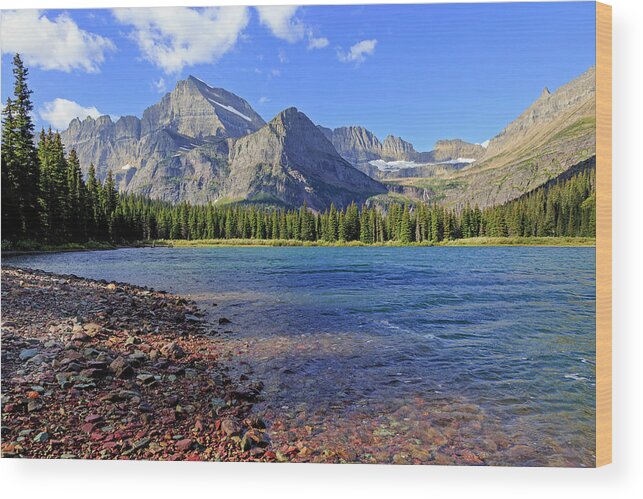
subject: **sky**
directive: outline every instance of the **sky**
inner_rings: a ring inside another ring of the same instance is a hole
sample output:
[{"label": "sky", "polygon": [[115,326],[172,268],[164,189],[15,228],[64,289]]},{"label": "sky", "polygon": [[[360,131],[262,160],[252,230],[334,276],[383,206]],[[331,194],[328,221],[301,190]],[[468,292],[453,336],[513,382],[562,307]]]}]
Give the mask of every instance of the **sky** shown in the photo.
[{"label": "sky", "polygon": [[295,106],[317,124],[329,127],[362,125],[382,139],[390,133],[413,143],[418,152],[431,150],[436,140],[455,137],[479,144],[497,134],[539,96],[545,86],[552,91],[595,65],[595,4],[591,2],[564,2],[556,3],[521,3],[191,8],[184,7],[166,8],[1,11],[0,44],[2,55],[2,102],[12,93],[11,57],[19,51],[29,68],[36,126],[63,129],[73,117],[140,115],[191,73],[214,87],[222,87],[246,99],[266,121],[287,107]]}]

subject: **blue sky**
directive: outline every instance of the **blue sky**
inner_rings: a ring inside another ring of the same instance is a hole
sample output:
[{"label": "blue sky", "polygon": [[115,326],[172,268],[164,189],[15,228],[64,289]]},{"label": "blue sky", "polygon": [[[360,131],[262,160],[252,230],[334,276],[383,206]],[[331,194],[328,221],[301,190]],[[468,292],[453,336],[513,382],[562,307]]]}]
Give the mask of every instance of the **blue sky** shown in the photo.
[{"label": "blue sky", "polygon": [[323,126],[364,125],[382,139],[388,134],[398,135],[414,144],[417,150],[430,150],[440,138],[460,138],[479,143],[495,135],[539,96],[544,86],[553,90],[595,65],[594,2],[564,2],[560,3],[526,3],[327,6],[269,8],[171,9],[4,11],[2,15],[2,102],[11,94],[11,55],[20,50],[29,66],[37,127],[64,122],[74,114],[138,115],[191,73],[213,86],[225,88],[246,99],[267,121],[286,107],[295,106]]}]

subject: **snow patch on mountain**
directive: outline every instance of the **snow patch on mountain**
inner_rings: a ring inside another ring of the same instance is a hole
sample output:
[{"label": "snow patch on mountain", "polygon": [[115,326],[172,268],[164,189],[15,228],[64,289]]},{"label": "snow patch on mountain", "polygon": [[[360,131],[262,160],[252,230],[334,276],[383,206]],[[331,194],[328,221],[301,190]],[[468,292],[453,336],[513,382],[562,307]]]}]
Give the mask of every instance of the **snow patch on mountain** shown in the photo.
[{"label": "snow patch on mountain", "polygon": [[381,159],[369,161],[369,165],[370,164],[376,167],[381,171],[398,171],[402,169],[410,168],[414,168],[423,165],[412,161],[406,161],[402,160],[396,161],[390,161],[388,162]]},{"label": "snow patch on mountain", "polygon": [[208,84],[199,78],[194,76],[191,77],[205,85],[207,88],[211,88]]},{"label": "snow patch on mountain", "polygon": [[368,161],[370,165],[377,167],[380,171],[387,172],[393,172],[405,169],[426,166],[430,166],[446,164],[461,164],[465,163],[469,164],[475,162],[476,160],[472,158],[459,158],[435,163],[417,163],[413,161],[406,161],[402,160],[394,161],[385,161],[381,159]]},{"label": "snow patch on mountain", "polygon": [[252,122],[252,119],[246,115],[242,113],[236,109],[234,107],[223,104],[207,96],[207,100],[213,104],[214,104],[244,119],[249,122]]},{"label": "snow patch on mountain", "polygon": [[474,158],[456,158],[458,159],[453,159],[446,161],[441,162],[436,164],[458,164],[467,163],[469,164],[474,162],[477,160]]}]

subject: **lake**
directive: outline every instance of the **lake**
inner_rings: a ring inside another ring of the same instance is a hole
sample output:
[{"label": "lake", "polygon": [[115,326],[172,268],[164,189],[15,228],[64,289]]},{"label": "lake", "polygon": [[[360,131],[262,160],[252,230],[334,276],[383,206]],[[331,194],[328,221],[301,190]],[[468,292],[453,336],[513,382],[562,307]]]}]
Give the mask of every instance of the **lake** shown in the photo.
[{"label": "lake", "polygon": [[263,400],[255,407],[271,422],[270,433],[274,442],[297,445],[302,460],[327,461],[555,466],[593,466],[595,445],[595,248],[582,247],[211,247],[203,248],[149,248],[51,254],[3,258],[7,264],[154,287],[194,298],[215,323],[221,316],[232,320],[213,341],[221,341],[232,354],[229,364],[233,374],[250,376],[264,382]]}]

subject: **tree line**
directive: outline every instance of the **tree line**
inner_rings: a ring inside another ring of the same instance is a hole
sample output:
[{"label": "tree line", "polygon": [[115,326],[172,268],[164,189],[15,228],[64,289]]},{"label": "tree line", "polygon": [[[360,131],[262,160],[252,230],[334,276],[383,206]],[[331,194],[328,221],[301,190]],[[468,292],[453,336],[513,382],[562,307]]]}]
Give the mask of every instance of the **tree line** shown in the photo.
[{"label": "tree line", "polygon": [[119,242],[158,239],[242,239],[341,242],[360,241],[367,244],[393,242],[402,243],[431,242],[483,236],[498,237],[531,236],[595,236],[595,168],[586,168],[567,178],[552,182],[504,205],[482,209],[468,205],[454,209],[423,203],[392,204],[385,210],[353,203],[343,208],[331,207],[322,213],[315,213],[305,206],[295,209],[256,205],[192,205],[186,202],[174,204],[138,196],[119,194],[111,171],[101,183],[92,164],[84,177],[76,152],[72,148],[67,154],[59,133],[42,130],[36,143],[31,113],[33,107],[27,83],[28,71],[17,54],[14,58],[14,97],[9,99],[3,111],[2,150],[2,239],[11,241],[30,240],[54,243],[97,241]]},{"label": "tree line", "polygon": [[366,244],[394,242],[401,243],[429,242],[436,243],[447,240],[476,237],[548,237],[567,236],[595,237],[595,168],[588,168],[570,177],[534,191],[504,205],[485,209],[468,206],[458,210],[423,203],[413,204],[391,204],[385,212],[375,207],[359,206],[353,203],[341,210],[333,206],[321,213],[311,212],[305,205],[298,209],[271,208],[252,205],[192,205],[188,203],[172,204],[166,202],[149,200],[141,196],[121,196],[113,221],[113,229],[124,239],[241,239],[340,242],[359,241]]}]

